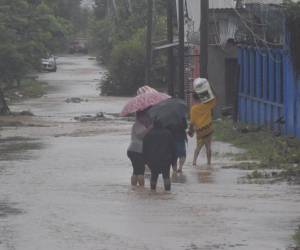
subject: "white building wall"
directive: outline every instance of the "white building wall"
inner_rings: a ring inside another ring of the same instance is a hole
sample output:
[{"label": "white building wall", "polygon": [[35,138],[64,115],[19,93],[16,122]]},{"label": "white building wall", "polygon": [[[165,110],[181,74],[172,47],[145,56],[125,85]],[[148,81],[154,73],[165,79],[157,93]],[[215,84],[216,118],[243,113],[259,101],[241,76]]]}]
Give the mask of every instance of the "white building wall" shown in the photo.
[{"label": "white building wall", "polygon": [[[187,3],[189,18],[190,16],[194,23],[194,28],[195,30],[199,29],[200,25],[200,19],[201,17],[200,10],[201,12],[200,5],[201,0],[187,0]],[[212,8],[234,8],[235,6],[235,1],[233,0],[209,0],[209,7]]]}]

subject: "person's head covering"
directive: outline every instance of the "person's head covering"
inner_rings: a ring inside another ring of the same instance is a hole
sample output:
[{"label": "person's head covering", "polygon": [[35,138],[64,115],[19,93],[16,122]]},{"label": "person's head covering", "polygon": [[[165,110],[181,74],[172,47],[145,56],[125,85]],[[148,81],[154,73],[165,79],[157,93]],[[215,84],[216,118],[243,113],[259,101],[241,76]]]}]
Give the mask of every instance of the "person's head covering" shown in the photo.
[{"label": "person's head covering", "polygon": [[202,92],[203,90],[203,86],[208,83],[209,84],[208,80],[205,78],[196,78],[193,83],[193,91],[198,94]]},{"label": "person's head covering", "polygon": [[215,97],[209,82],[206,78],[196,78],[193,83],[193,93],[194,91],[195,95],[193,95],[194,99],[199,101],[203,103],[210,101],[215,98]]}]

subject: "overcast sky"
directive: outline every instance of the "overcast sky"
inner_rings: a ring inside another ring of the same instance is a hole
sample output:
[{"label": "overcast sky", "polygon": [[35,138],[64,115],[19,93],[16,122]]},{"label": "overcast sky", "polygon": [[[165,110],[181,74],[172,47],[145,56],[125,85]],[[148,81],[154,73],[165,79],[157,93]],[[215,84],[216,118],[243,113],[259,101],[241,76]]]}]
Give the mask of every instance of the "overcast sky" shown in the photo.
[{"label": "overcast sky", "polygon": [[94,0],[82,0],[82,4],[81,4],[83,7],[92,8],[93,4],[94,4]]}]

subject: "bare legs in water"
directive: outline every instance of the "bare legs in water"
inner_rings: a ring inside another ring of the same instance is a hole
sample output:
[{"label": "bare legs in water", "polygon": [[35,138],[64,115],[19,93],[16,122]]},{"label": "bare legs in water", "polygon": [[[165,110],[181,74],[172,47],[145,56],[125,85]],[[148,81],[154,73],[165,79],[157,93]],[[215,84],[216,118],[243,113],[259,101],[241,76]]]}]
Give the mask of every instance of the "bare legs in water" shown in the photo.
[{"label": "bare legs in water", "polygon": [[212,153],[211,148],[212,139],[212,135],[210,135],[203,138],[199,144],[197,141],[197,145],[195,151],[194,150],[193,166],[196,166],[197,159],[201,150],[203,146],[204,144],[205,146],[206,150],[207,162],[207,163],[210,167],[211,163],[211,157]]}]

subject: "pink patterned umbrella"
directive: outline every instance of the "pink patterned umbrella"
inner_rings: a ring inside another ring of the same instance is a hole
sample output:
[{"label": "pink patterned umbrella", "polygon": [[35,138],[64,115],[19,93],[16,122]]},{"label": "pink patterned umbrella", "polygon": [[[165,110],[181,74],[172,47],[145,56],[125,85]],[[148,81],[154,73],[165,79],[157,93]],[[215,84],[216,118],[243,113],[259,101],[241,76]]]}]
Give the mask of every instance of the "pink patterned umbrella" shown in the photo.
[{"label": "pink patterned umbrella", "polygon": [[125,106],[120,114],[121,116],[125,116],[131,113],[144,110],[149,107],[159,103],[164,100],[171,98],[169,95],[156,91],[151,91],[147,92],[148,91],[145,92],[140,94],[133,98],[129,100]]},{"label": "pink patterned umbrella", "polygon": [[155,89],[147,85],[145,85],[141,87],[137,90],[137,95],[138,95],[150,92],[157,92],[155,93],[159,92]]}]

